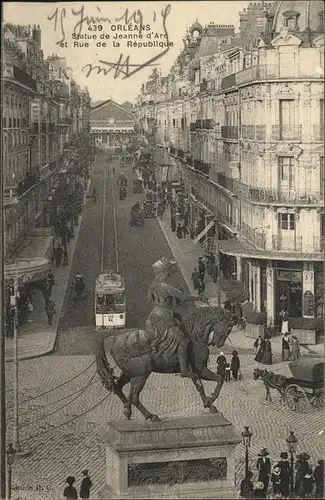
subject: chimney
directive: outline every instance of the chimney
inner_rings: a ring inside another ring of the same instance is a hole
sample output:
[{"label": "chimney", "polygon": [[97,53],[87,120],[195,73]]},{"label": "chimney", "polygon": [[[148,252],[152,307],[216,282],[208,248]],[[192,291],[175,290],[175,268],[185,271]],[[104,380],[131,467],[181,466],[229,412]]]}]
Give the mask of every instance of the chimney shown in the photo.
[{"label": "chimney", "polygon": [[41,30],[39,24],[36,28],[36,25],[33,26],[32,37],[33,39],[36,43],[38,48],[41,48]]}]

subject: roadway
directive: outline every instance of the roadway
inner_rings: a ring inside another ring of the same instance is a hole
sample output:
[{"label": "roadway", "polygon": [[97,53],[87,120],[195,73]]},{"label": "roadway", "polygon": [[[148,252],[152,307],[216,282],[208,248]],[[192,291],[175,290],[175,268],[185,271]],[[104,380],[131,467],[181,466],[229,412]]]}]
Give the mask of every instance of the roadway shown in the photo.
[{"label": "roadway", "polygon": [[[107,168],[106,181],[104,267],[111,266],[116,269],[116,259],[113,217],[113,206],[112,191],[114,191],[116,217],[119,270],[124,274],[126,286],[127,304],[127,328],[144,327],[146,319],[150,311],[150,305],[147,300],[147,294],[148,288],[154,277],[151,266],[154,262],[163,256],[172,258],[172,253],[155,219],[146,219],[144,227],[129,227],[129,217],[131,206],[138,200],[144,200],[144,195],[132,193],[132,183],[135,177],[131,165],[122,168],[117,160],[107,166],[107,155],[101,151],[95,161],[91,187],[95,187],[99,195],[96,203],[88,201],[83,210],[83,218],[78,241],[72,262],[70,276],[60,320],[57,341],[57,351],[52,355],[88,355],[93,353],[93,343],[95,335],[94,320],[94,287],[96,276],[100,271],[101,263],[102,227],[104,180],[104,169]],[[87,290],[81,300],[77,301],[75,297],[73,279],[77,273],[83,274]],[[128,177],[128,197],[120,202],[118,194],[118,177],[121,171]],[[173,277],[171,282],[187,290],[186,285],[180,272],[178,270]],[[115,168],[115,178],[111,175],[113,164]]]}]

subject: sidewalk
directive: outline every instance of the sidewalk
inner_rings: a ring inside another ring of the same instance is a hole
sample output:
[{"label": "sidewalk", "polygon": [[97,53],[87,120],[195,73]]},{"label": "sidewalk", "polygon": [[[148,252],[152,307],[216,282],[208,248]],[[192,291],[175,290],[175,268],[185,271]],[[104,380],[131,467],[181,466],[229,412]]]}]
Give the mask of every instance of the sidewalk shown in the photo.
[{"label": "sidewalk", "polygon": [[[176,261],[177,261],[181,272],[191,294],[198,295],[194,289],[191,280],[193,269],[198,267],[198,258],[204,256],[205,251],[199,244],[195,244],[189,236],[181,239],[177,238],[176,232],[172,232],[170,222],[170,210],[168,206],[165,212],[162,220],[157,216],[157,220]],[[254,339],[246,336],[244,330],[234,329],[226,343],[236,349],[248,350],[254,353],[255,351],[253,347]],[[217,305],[217,292],[216,285],[212,280],[210,276],[206,274],[205,285],[205,290],[204,295],[208,297],[211,306]],[[324,356],[324,348],[323,344],[306,346],[301,346],[301,355]],[[282,350],[282,338],[280,335],[272,338],[272,351],[276,354],[281,354]],[[225,302],[225,294],[220,290],[221,303]]]},{"label": "sidewalk", "polygon": [[[21,327],[18,332],[18,360],[24,360],[42,356],[51,353],[55,348],[58,326],[65,296],[65,292],[68,284],[71,264],[77,243],[82,221],[82,214],[78,219],[78,225],[75,229],[75,236],[68,245],[68,256],[69,266],[62,265],[57,269],[54,263],[51,268],[55,275],[55,284],[52,291],[51,300],[55,301],[57,314],[54,315],[53,324],[49,327],[45,307],[44,300],[40,290],[34,290],[33,299],[34,311],[28,314],[28,322]],[[12,362],[14,354],[14,338],[6,338],[6,362]]]}]

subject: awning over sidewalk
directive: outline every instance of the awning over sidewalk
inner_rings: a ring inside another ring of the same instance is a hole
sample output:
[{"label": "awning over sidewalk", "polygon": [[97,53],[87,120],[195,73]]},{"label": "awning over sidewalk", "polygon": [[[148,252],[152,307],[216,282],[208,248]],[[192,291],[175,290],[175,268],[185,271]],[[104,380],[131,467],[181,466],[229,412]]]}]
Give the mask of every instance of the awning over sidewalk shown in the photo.
[{"label": "awning over sidewalk", "polygon": [[250,245],[240,241],[231,239],[232,240],[219,240],[219,248],[221,253],[232,256],[236,257],[251,258],[255,258],[269,260],[273,260],[306,261],[310,260],[314,261],[323,260],[323,254],[319,253],[318,254],[291,252],[286,252],[265,250],[261,250],[257,249]]},{"label": "awning over sidewalk", "polygon": [[36,234],[27,236],[23,242],[21,247],[12,257],[11,262],[5,263],[5,279],[13,279],[17,274],[17,265],[18,267],[19,285],[27,281],[35,282],[46,277],[49,269],[49,260],[52,254],[53,236],[50,234],[52,230],[45,228],[36,229]]},{"label": "awning over sidewalk", "polygon": [[18,277],[19,286],[27,282],[34,282],[39,280],[45,278],[48,272],[49,268],[49,260],[42,258],[35,258],[30,260],[26,259],[23,259],[9,264],[5,264],[5,280],[13,279]]}]

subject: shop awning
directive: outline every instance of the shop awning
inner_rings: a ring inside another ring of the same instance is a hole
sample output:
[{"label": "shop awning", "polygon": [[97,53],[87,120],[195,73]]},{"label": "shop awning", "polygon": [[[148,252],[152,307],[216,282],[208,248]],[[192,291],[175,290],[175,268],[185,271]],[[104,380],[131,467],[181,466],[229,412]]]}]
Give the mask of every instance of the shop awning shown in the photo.
[{"label": "shop awning", "polygon": [[22,260],[17,260],[16,262],[5,264],[4,272],[5,274],[5,280],[13,279],[18,277],[19,286],[27,282],[34,282],[39,280],[45,278],[48,272],[49,268],[49,260],[44,258],[35,258],[30,260],[26,259]]},{"label": "shop awning", "polygon": [[201,239],[203,237],[204,237],[207,232],[214,226],[215,222],[214,220],[213,220],[209,222],[209,223],[203,230],[193,241],[194,243],[198,243]]},{"label": "shop awning", "polygon": [[219,240],[219,248],[221,253],[236,257],[253,258],[269,260],[308,261],[308,260],[315,261],[323,260],[323,253],[309,253],[287,252],[264,250],[257,249],[247,243],[232,239],[228,240]]}]

